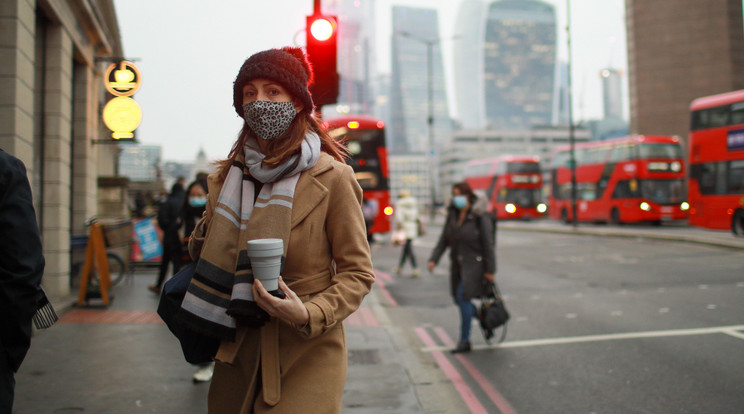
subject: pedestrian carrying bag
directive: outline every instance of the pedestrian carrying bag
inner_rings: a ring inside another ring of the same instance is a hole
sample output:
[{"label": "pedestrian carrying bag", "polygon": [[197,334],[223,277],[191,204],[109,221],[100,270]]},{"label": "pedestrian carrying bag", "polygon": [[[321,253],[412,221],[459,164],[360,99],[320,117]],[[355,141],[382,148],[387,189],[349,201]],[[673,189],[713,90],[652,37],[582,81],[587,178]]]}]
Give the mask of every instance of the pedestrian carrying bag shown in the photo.
[{"label": "pedestrian carrying bag", "polygon": [[395,230],[391,235],[391,240],[393,245],[399,246],[400,245],[404,245],[406,241],[406,236],[403,230]]},{"label": "pedestrian carrying bag", "polygon": [[424,236],[426,233],[426,227],[421,218],[417,218],[417,228],[418,236]]},{"label": "pedestrian carrying bag", "polygon": [[164,284],[157,311],[159,315],[179,341],[186,361],[193,364],[211,362],[215,356],[220,343],[220,339],[199,333],[186,325],[177,317],[185,295],[196,269],[196,262],[191,262],[183,268]]},{"label": "pedestrian carrying bag", "polygon": [[482,299],[480,307],[478,310],[478,320],[486,342],[489,344],[494,335],[494,331],[500,327],[503,327],[501,336],[497,343],[502,343],[506,336],[507,327],[507,323],[510,317],[509,313],[506,308],[504,301],[495,283],[489,283],[489,291]]}]

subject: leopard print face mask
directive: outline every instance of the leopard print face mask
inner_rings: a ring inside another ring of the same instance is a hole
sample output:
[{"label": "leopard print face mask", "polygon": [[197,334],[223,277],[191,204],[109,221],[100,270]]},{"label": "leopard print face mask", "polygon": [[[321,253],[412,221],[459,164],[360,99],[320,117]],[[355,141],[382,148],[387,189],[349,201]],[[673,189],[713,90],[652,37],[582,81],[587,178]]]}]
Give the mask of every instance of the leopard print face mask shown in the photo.
[{"label": "leopard print face mask", "polygon": [[257,136],[265,140],[273,140],[280,136],[286,132],[297,113],[292,102],[257,101],[247,103],[243,105],[244,115],[244,119]]}]

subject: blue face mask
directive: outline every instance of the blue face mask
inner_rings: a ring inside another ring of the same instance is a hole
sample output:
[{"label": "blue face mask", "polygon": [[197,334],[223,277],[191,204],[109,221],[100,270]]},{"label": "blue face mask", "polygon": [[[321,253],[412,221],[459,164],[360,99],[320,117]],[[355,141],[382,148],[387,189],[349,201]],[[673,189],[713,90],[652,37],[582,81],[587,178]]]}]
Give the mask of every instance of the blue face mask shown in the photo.
[{"label": "blue face mask", "polygon": [[188,201],[189,205],[192,207],[204,207],[206,204],[206,197],[190,197]]},{"label": "blue face mask", "polygon": [[455,197],[454,195],[452,202],[454,206],[458,209],[462,209],[462,208],[466,207],[467,203],[468,203],[467,198],[465,195],[456,195]]}]

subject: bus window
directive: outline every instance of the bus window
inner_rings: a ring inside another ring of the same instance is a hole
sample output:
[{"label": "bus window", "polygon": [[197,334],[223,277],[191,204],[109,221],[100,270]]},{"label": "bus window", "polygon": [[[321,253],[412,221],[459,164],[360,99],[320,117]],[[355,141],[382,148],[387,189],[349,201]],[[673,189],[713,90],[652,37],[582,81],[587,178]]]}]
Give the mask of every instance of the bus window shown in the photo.
[{"label": "bus window", "polygon": [[740,102],[731,105],[731,117],[730,121],[731,125],[744,124],[744,102]]},{"label": "bus window", "polygon": [[672,144],[641,143],[638,147],[638,156],[640,159],[657,158],[683,158],[682,149],[680,145]]},{"label": "bus window", "polygon": [[553,168],[557,168],[564,167],[568,166],[568,162],[570,157],[568,152],[557,152],[553,158],[552,165]]},{"label": "bus window", "polygon": [[585,200],[590,201],[597,199],[596,186],[592,183],[577,183],[577,198],[581,200]]},{"label": "bus window", "polygon": [[625,144],[621,145],[618,145],[614,147],[610,156],[610,161],[620,161],[629,160],[633,158],[632,153],[633,155],[633,148],[632,144]]},{"label": "bus window", "polygon": [[622,180],[618,182],[612,195],[612,198],[616,199],[629,198],[637,198],[641,196],[640,190],[636,180],[632,179],[630,180]]},{"label": "bus window", "polygon": [[692,177],[697,179],[701,195],[710,195],[715,194],[716,182],[716,163],[706,163],[702,164],[693,165],[691,173]]},{"label": "bus window", "polygon": [[363,190],[376,189],[378,186],[378,178],[376,174],[368,172],[356,172],[356,178],[360,185]]},{"label": "bus window", "polygon": [[730,162],[728,177],[728,190],[727,188],[729,194],[735,194],[744,193],[744,160],[739,160]]}]

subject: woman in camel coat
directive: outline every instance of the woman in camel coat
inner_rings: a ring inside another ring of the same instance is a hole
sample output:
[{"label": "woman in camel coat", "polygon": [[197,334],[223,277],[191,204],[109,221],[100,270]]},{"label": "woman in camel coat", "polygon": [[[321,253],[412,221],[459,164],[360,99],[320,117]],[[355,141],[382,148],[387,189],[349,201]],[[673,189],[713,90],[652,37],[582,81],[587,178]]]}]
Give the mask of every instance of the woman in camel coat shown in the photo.
[{"label": "woman in camel coat", "polygon": [[[209,393],[209,413],[340,413],[347,366],[347,354],[343,320],[358,308],[374,281],[373,271],[361,207],[362,191],[351,168],[339,160],[342,153],[311,118],[312,100],[307,90],[308,69],[300,49],[286,48],[259,52],[245,61],[235,82],[235,108],[247,121],[230,157],[208,179],[208,198],[205,214],[193,232],[189,245],[190,254],[199,261],[192,286],[197,297],[208,298],[211,293],[231,302],[226,312],[216,316],[215,320],[224,320],[225,326],[215,323],[215,331],[225,329],[235,336],[229,340],[223,340],[215,358],[216,365]],[[244,241],[269,236],[285,240],[279,293],[266,291],[260,283],[242,270],[250,264],[244,258]],[[296,113],[286,131],[272,123],[269,129],[257,124],[254,101],[279,102],[268,106],[273,114],[288,107],[281,102],[293,102]],[[276,162],[276,168],[265,168],[269,162],[282,158],[274,153],[282,145],[281,140],[293,140],[298,129],[306,136],[298,158],[288,163]],[[262,183],[262,173],[283,168],[295,168],[297,164],[307,166],[278,180],[271,178]],[[241,151],[243,140],[267,157],[260,163],[261,171],[250,166],[251,150]],[[234,277],[233,285],[221,291],[217,277],[200,285],[202,278],[209,278],[210,272]],[[240,235],[236,245],[222,243],[234,233]],[[230,194],[231,188],[243,188],[241,197]],[[242,314],[231,309],[233,302],[243,306]],[[240,287],[240,280],[252,282],[252,288]],[[305,145],[319,137],[320,143]],[[187,309],[188,294],[182,309]],[[306,152],[314,154],[306,159]]]}]

